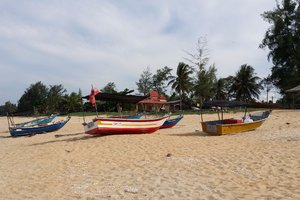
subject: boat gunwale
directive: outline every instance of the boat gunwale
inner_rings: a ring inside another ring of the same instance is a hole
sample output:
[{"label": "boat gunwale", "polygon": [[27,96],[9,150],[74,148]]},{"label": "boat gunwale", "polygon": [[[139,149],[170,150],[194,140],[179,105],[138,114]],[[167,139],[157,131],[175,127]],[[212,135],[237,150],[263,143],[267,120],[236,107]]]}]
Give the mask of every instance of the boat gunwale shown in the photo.
[{"label": "boat gunwale", "polygon": [[66,118],[68,119],[58,121],[54,123],[50,124],[47,124],[44,126],[42,124],[33,126],[23,127],[10,127],[11,130],[29,130],[40,129],[44,127],[46,128],[46,127],[50,127],[57,126],[62,124],[66,124],[71,118],[71,117]]},{"label": "boat gunwale", "polygon": [[111,118],[101,117],[93,119],[94,122],[99,121],[107,121],[122,122],[154,122],[159,121],[163,119],[170,117],[168,116],[164,116],[159,118],[143,119],[136,119],[120,118]]},{"label": "boat gunwale", "polygon": [[209,121],[202,122],[200,123],[205,123],[209,125],[224,126],[236,126],[248,124],[252,124],[254,123],[266,121],[265,120],[269,117],[262,119],[251,122],[236,123],[228,124],[224,124],[218,123],[214,124],[210,124],[210,122],[216,122],[221,121],[219,122],[224,121],[227,119],[223,120],[219,120]]}]

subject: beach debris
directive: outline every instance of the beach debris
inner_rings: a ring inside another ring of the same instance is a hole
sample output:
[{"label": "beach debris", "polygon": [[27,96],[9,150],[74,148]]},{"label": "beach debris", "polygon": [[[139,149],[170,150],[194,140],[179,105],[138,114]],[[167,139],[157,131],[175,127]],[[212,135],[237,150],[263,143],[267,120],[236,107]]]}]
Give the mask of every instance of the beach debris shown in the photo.
[{"label": "beach debris", "polygon": [[136,188],[130,187],[126,187],[124,190],[124,192],[135,194],[137,194],[138,193],[138,189]]},{"label": "beach debris", "polygon": [[290,125],[290,123],[288,122],[285,123],[288,125]]},{"label": "beach debris", "polygon": [[165,156],[167,157],[171,157],[172,155],[173,154],[169,153]]}]

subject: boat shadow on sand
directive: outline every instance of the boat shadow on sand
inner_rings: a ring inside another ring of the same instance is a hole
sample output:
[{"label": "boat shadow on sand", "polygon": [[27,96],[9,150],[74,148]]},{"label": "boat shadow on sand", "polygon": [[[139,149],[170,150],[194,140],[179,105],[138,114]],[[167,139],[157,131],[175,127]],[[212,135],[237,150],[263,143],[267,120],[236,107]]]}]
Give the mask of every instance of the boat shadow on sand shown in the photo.
[{"label": "boat shadow on sand", "polygon": [[[59,139],[47,141],[39,143],[37,143],[29,145],[30,146],[36,146],[41,145],[54,143],[67,142],[81,141],[91,139],[95,139],[106,135],[101,135],[97,136],[89,135],[84,134],[84,132],[78,132],[80,133],[68,134],[58,134],[53,136],[56,138],[66,137],[70,137],[72,138]],[[77,136],[75,137],[71,137],[73,136]],[[79,136],[76,135],[81,135]]]},{"label": "boat shadow on sand", "polygon": [[181,133],[175,134],[169,134],[167,135],[174,136],[195,136],[199,137],[199,136],[201,137],[212,136],[204,132],[199,130],[195,130],[194,132]]}]

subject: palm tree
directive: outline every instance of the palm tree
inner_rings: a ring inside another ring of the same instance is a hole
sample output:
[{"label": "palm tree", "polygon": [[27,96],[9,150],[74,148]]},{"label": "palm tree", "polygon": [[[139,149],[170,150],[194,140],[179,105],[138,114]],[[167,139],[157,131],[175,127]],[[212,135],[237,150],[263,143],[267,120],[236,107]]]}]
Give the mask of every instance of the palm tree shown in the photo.
[{"label": "palm tree", "polygon": [[257,82],[261,79],[260,78],[256,76],[255,77],[256,73],[254,73],[254,68],[249,65],[245,64],[240,66],[240,70],[237,72],[235,77],[233,77],[233,81],[231,89],[231,91],[235,93],[235,96],[237,100],[248,101],[253,99],[253,97],[255,98],[259,98],[260,90],[263,87]]},{"label": "palm tree", "polygon": [[[168,84],[169,85],[171,85],[171,88],[177,92],[179,94],[181,102],[182,102],[182,100],[185,95],[185,93],[188,93],[192,88],[192,79],[190,76],[193,72],[193,71],[190,66],[182,62],[180,62],[177,67],[177,70],[176,75],[178,76],[171,76],[170,79],[171,79]],[[182,109],[182,105],[180,102],[180,109]]]},{"label": "palm tree", "polygon": [[214,95],[215,93],[214,88],[216,81],[216,72],[217,70],[214,65],[211,66],[207,69],[209,70],[203,69],[199,71],[198,71],[195,79],[194,88],[194,95],[200,100],[201,104],[205,101],[211,99]]},{"label": "palm tree", "polygon": [[219,78],[215,84],[215,99],[219,100],[223,100],[227,99],[227,95],[225,85],[225,80],[224,78],[220,78],[220,80]]}]

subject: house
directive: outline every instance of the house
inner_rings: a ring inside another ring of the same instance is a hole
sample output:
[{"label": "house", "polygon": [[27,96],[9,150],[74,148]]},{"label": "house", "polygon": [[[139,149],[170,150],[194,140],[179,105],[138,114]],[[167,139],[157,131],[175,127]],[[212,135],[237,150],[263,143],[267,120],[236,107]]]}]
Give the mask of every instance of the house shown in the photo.
[{"label": "house", "polygon": [[139,102],[138,103],[138,110],[147,111],[158,111],[163,110],[165,109],[165,105],[167,101],[165,96],[159,94],[157,91],[153,90],[149,92],[149,97]]}]

